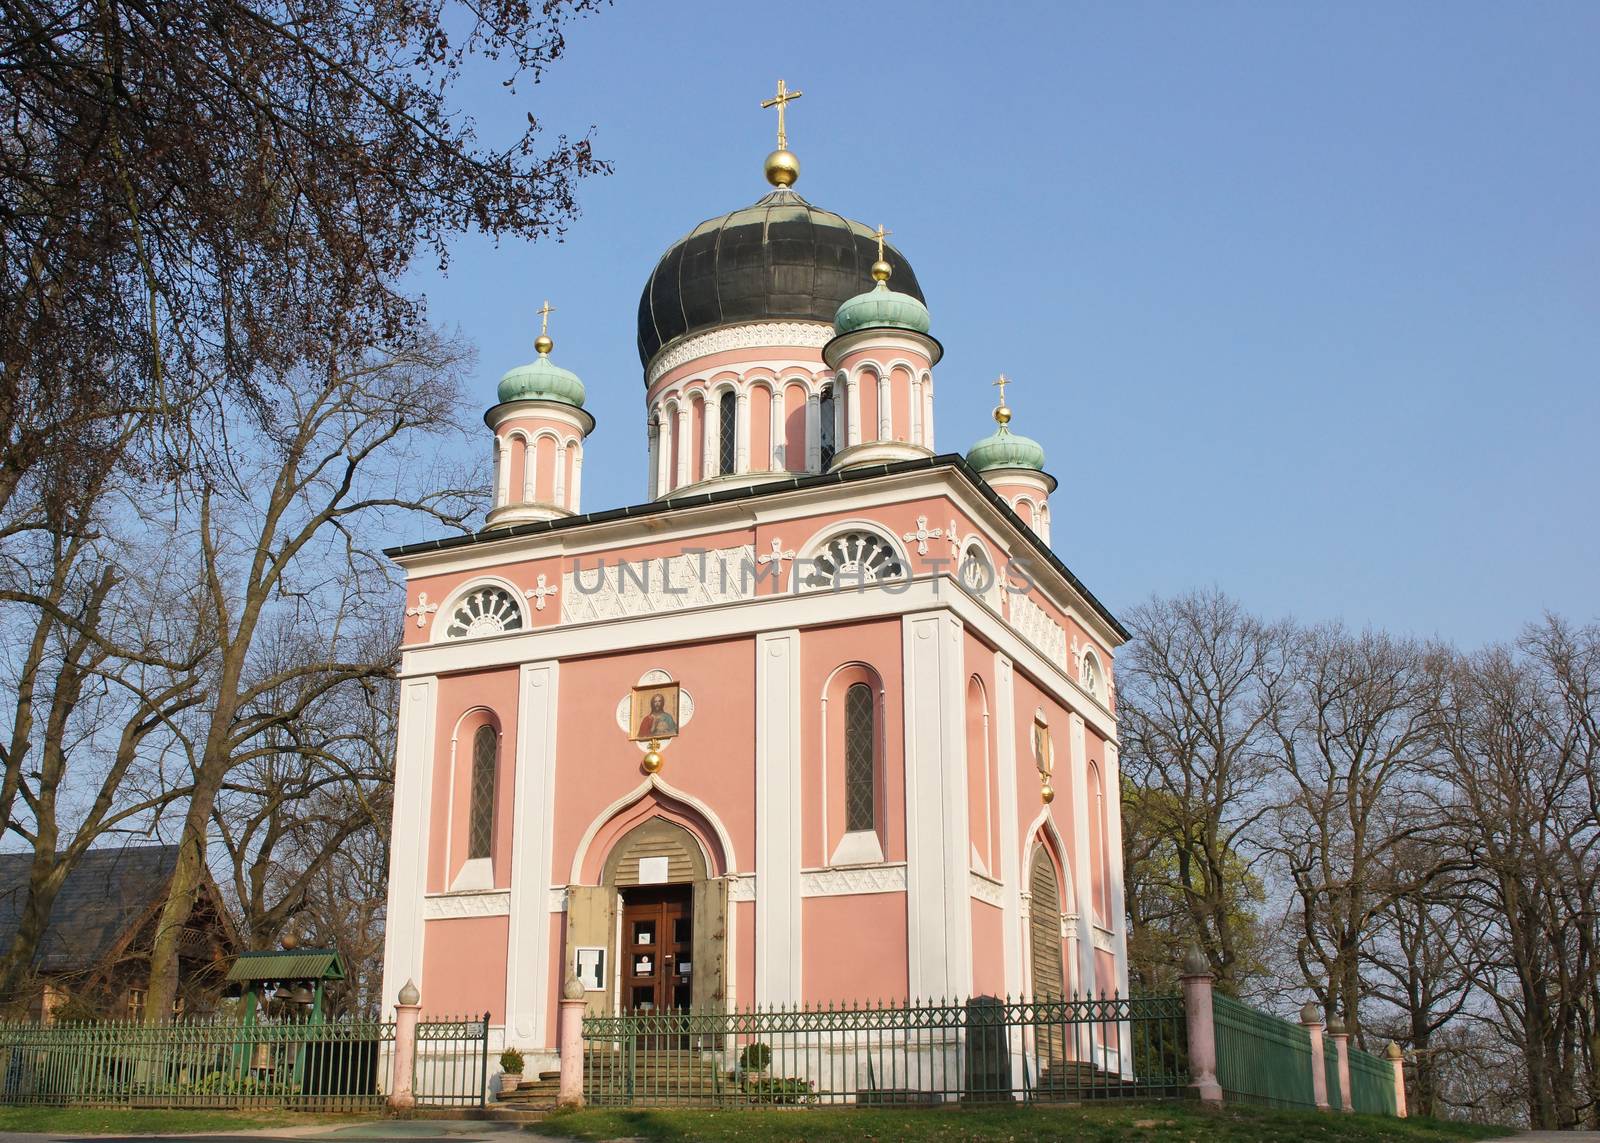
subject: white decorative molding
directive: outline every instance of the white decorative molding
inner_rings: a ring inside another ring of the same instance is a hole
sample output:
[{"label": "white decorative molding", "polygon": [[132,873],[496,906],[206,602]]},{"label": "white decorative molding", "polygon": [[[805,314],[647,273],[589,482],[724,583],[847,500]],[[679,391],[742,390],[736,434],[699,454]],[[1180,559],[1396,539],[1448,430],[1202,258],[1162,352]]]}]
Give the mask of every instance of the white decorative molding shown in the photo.
[{"label": "white decorative molding", "polygon": [[777,564],[781,567],[781,563],[786,560],[792,561],[797,553],[792,549],[784,549],[780,539],[775,538],[770,541],[771,552],[759,556],[758,562],[762,564]]},{"label": "white decorative molding", "polygon": [[804,871],[801,875],[801,896],[813,897],[902,892],[907,889],[907,874],[905,862],[887,864]]},{"label": "white decorative molding", "polygon": [[737,874],[728,876],[729,900],[733,902],[750,902],[756,900],[756,874]]},{"label": "white decorative molding", "polygon": [[714,810],[707,803],[687,792],[671,785],[658,774],[648,774],[639,785],[615,800],[592,819],[574,853],[569,875],[569,884],[581,884],[588,852],[602,827],[625,809],[656,791],[667,798],[687,805],[701,815],[712,829],[716,843],[722,852],[723,862],[717,862],[715,853],[704,853],[709,867],[737,868],[737,861],[731,836]]},{"label": "white decorative molding", "polygon": [[427,616],[438,611],[439,607],[438,603],[429,603],[427,592],[419,592],[417,605],[406,609],[406,616],[415,616],[417,628],[423,628],[426,624]]},{"label": "white decorative molding", "polygon": [[1026,595],[1017,593],[1010,596],[1009,619],[1014,628],[1051,662],[1063,666],[1066,662],[1067,646],[1065,633],[1062,627]]},{"label": "white decorative molding", "polygon": [[1091,940],[1094,948],[1109,953],[1115,953],[1115,934],[1095,922],[1091,927]]},{"label": "white decorative molding", "polygon": [[565,912],[567,908],[567,889],[563,886],[554,886],[549,889],[549,912],[556,913]]},{"label": "white decorative molding", "polygon": [[547,574],[541,573],[537,576],[535,587],[526,590],[524,595],[535,600],[536,610],[543,611],[546,607],[546,597],[558,594],[559,588],[553,585],[547,585]]},{"label": "white decorative molding", "polygon": [[790,347],[820,349],[833,338],[835,332],[831,324],[802,322],[761,322],[722,327],[690,336],[659,351],[647,367],[646,381],[647,389],[672,369],[706,355],[732,350]]},{"label": "white decorative molding", "polygon": [[427,895],[424,899],[423,919],[430,920],[506,916],[510,914],[510,889]]},{"label": "white decorative molding", "polygon": [[927,529],[928,518],[924,515],[918,515],[917,520],[917,530],[903,534],[902,538],[907,542],[916,541],[918,554],[925,556],[928,552],[928,539],[940,538],[944,536],[944,530],[939,528]]},{"label": "white decorative molding", "polygon": [[754,546],[747,545],[637,562],[597,561],[562,574],[562,621],[571,623],[658,614],[745,600],[754,598],[756,583]]},{"label": "white decorative molding", "polygon": [[974,898],[996,907],[1004,907],[1005,901],[1003,884],[972,869],[969,873],[970,896]]}]

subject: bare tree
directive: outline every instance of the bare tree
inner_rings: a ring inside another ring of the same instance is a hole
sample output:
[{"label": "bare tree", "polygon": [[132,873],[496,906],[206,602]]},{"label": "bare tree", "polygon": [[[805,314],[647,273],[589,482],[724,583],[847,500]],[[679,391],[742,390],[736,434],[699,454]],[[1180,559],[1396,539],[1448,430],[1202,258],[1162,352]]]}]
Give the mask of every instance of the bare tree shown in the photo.
[{"label": "bare tree", "polygon": [[[1268,844],[1292,882],[1297,959],[1304,981],[1331,1014],[1340,1012],[1355,1041],[1362,1043],[1362,950],[1384,914],[1402,897],[1422,890],[1448,861],[1443,849],[1416,844],[1444,827],[1431,777],[1439,744],[1438,713],[1448,655],[1441,650],[1369,630],[1355,635],[1331,624],[1308,632],[1296,642],[1286,700],[1275,710],[1274,725],[1282,760],[1278,778],[1285,793],[1272,818],[1275,826]],[[1425,853],[1438,863],[1417,868],[1416,859]]]},{"label": "bare tree", "polygon": [[1119,657],[1119,711],[1125,772],[1132,787],[1161,794],[1160,812],[1148,818],[1170,853],[1173,882],[1183,902],[1187,934],[1205,953],[1222,988],[1236,992],[1249,966],[1244,955],[1252,940],[1252,918],[1241,908],[1255,893],[1248,880],[1258,854],[1250,828],[1264,807],[1275,760],[1272,726],[1285,686],[1292,629],[1286,624],[1267,624],[1245,612],[1237,602],[1215,590],[1145,603],[1125,616],[1136,637]]}]

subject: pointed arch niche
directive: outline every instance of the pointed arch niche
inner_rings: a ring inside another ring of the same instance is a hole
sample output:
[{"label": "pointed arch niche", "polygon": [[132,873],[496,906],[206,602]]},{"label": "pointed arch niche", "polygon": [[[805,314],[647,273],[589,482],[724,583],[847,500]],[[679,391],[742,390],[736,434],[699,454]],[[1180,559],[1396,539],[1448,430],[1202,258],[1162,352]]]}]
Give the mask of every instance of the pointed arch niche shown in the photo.
[{"label": "pointed arch niche", "polygon": [[500,808],[509,786],[503,755],[503,734],[499,719],[488,707],[476,706],[465,712],[457,722],[451,740],[451,759],[446,797],[447,816],[444,871],[439,879],[450,892],[481,891],[496,887],[495,857],[502,831]]}]

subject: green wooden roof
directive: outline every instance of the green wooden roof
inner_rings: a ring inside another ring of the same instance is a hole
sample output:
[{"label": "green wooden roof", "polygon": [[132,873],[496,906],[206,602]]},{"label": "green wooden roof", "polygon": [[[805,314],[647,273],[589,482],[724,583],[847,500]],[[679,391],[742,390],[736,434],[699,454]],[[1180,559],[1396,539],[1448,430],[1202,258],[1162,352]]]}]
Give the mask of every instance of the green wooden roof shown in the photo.
[{"label": "green wooden roof", "polygon": [[296,949],[245,952],[239,955],[230,969],[226,980],[234,982],[300,980],[342,980],[346,976],[337,953],[330,949]]}]

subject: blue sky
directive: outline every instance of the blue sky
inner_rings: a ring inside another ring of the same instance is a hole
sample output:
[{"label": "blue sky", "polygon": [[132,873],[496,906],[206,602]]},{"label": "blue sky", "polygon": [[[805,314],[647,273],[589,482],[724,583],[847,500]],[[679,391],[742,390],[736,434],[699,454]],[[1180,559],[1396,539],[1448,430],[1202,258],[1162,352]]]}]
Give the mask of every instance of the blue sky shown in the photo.
[{"label": "blue sky", "polygon": [[804,163],[798,190],[816,204],[891,230],[917,270],[946,356],[937,373],[939,450],[960,452],[989,431],[995,374],[1015,377],[1016,428],[1041,441],[1061,486],[1052,501],[1056,551],[1115,610],[1150,595],[1216,583],[1260,611],[1441,636],[1469,645],[1508,637],[1544,609],[1599,619],[1600,411],[1600,3],[1291,4],[665,3],[626,0],[570,29],[568,54],[540,85],[506,94],[493,67],[475,70],[465,98],[486,138],[503,138],[532,110],[556,133],[589,130],[616,173],[581,187],[582,214],[560,244],[460,242],[449,274],[416,273],[437,321],[460,329],[481,351],[473,391],[489,406],[499,373],[530,358],[539,301],[552,299],[556,361],[583,376],[599,426],[587,445],[583,498],[590,511],[645,498],[642,377],[633,339],[638,292],[661,251],[700,221],[759,198],[774,117],[756,106],[781,76],[806,94],[791,107],[790,143]]}]

